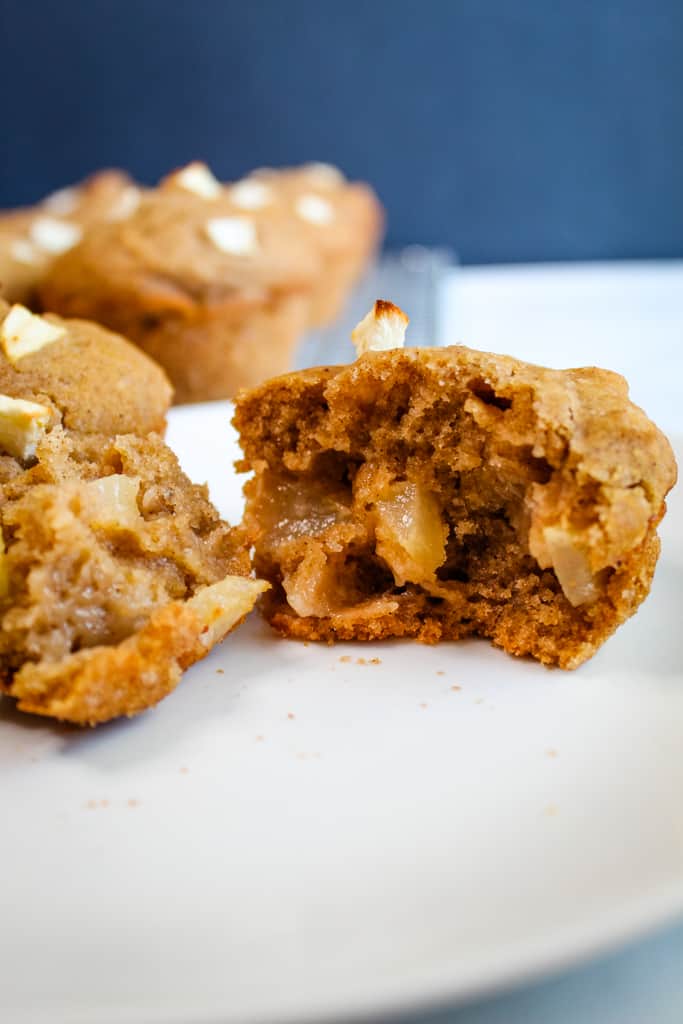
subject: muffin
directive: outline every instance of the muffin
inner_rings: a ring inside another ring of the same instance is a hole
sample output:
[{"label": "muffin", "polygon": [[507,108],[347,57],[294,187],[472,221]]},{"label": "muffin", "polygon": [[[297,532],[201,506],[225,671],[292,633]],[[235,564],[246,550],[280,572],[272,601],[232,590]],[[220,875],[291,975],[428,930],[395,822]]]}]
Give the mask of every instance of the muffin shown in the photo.
[{"label": "muffin", "polygon": [[278,206],[247,209],[237,203],[204,165],[192,164],[171,176],[146,195],[128,220],[94,226],[80,243],[54,262],[39,292],[44,307],[69,316],[82,316],[112,327],[136,343],[165,369],[174,387],[176,403],[231,397],[240,386],[250,386],[289,367],[295,345],[307,325],[311,289],[320,272],[318,251],[305,234],[294,230],[291,218],[282,215]]},{"label": "muffin", "polygon": [[[249,578],[248,534],[223,522],[209,500],[206,488],[192,484],[154,428],[163,426],[170,391],[161,371],[129,344],[93,325],[36,316],[15,305],[0,324],[0,690],[17,701],[21,710],[79,724],[93,724],[144,710],[171,692],[188,666],[208,653],[247,614],[265,585]],[[127,388],[117,392],[117,360],[128,348]],[[150,411],[144,412],[144,393],[150,397]]]},{"label": "muffin", "polygon": [[32,308],[36,305],[38,288],[51,262],[78,242],[86,229],[94,223],[125,218],[137,207],[141,191],[124,172],[108,169],[93,175],[80,184],[59,190],[34,207],[11,211],[0,212],[0,294],[11,302],[20,302]]},{"label": "muffin", "polygon": [[162,369],[123,338],[95,324],[77,320],[65,320],[52,314],[37,316],[18,304],[10,307],[0,299],[0,393],[15,398],[29,399],[49,407],[54,415],[67,429],[84,433],[133,433],[144,435],[153,431],[164,433],[172,389]]},{"label": "muffin", "polygon": [[369,185],[358,182],[348,182],[337,168],[325,163],[310,163],[299,167],[280,169],[261,169],[233,186],[236,196],[242,195],[253,202],[275,201],[284,204],[295,221],[298,230],[303,231],[320,253],[322,272],[313,292],[309,318],[312,327],[325,327],[337,318],[355,284],[374,257],[381,242],[384,228],[384,213],[377,197]]},{"label": "muffin", "polygon": [[649,591],[659,552],[657,526],[665,511],[665,497],[677,477],[669,441],[629,398],[626,382],[613,372],[593,368],[556,371],[461,347],[400,349],[407,318],[395,307],[381,301],[353,333],[360,355],[351,366],[312,369],[280,377],[238,397],[235,419],[245,457],[239,468],[255,472],[246,486],[245,527],[256,536],[254,569],[273,586],[262,607],[269,622],[281,635],[309,640],[369,640],[411,636],[427,642],[482,635],[513,655],[530,655],[544,663],[570,669],[582,664],[642,602]]}]

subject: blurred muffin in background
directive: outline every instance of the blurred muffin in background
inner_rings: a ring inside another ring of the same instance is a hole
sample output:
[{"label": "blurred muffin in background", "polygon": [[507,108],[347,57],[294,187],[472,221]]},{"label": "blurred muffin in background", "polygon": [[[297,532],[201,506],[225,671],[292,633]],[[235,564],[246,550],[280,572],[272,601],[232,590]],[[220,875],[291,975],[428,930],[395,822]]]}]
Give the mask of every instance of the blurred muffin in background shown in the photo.
[{"label": "blurred muffin in background", "polygon": [[253,202],[260,194],[260,202],[276,201],[284,205],[297,224],[319,251],[322,265],[322,274],[312,294],[309,322],[314,327],[326,326],[337,318],[352,288],[376,254],[382,240],[384,229],[384,211],[375,193],[369,185],[359,182],[349,182],[336,167],[323,163],[310,163],[298,167],[278,169],[263,168],[255,171],[232,188],[238,197],[240,192]]},{"label": "blurred muffin in background", "polygon": [[164,367],[174,387],[176,403],[231,397],[241,386],[251,386],[288,369],[295,346],[309,322],[311,296],[322,276],[320,249],[278,201],[261,203],[253,197],[264,189],[259,180],[248,180],[231,187],[222,186],[204,164],[193,163],[169,176],[141,198],[138,208],[126,220],[102,222],[88,229],[80,243],[56,258],[39,290],[42,307],[65,315],[93,319],[127,336]]},{"label": "blurred muffin in background", "polygon": [[89,177],[79,184],[62,189],[50,195],[36,206],[0,212],[0,294],[8,301],[35,307],[37,303],[37,293],[43,278],[54,259],[78,243],[87,229],[100,221],[113,221],[123,219],[131,214],[139,204],[141,191],[127,174],[118,170],[104,170]]}]

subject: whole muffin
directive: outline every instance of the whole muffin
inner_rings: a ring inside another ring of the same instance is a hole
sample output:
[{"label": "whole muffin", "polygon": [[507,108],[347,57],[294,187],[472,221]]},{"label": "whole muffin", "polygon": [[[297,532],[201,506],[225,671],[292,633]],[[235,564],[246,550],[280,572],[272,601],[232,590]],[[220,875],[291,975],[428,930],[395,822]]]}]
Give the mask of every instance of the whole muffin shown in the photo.
[{"label": "whole muffin", "polygon": [[242,386],[250,386],[289,367],[293,350],[308,321],[311,290],[320,273],[319,253],[304,232],[298,232],[278,205],[247,209],[235,202],[231,191],[220,184],[204,164],[192,164],[174,174],[144,196],[136,212],[125,221],[93,227],[80,244],[56,260],[41,288],[42,306],[66,315],[91,318],[124,334],[164,367],[172,382],[177,403],[230,397]]},{"label": "whole muffin", "polygon": [[233,186],[233,193],[251,198],[260,194],[261,202],[276,202],[283,205],[295,222],[297,230],[303,232],[320,253],[322,273],[313,293],[310,309],[310,325],[316,327],[326,326],[337,318],[352,288],[373,259],[382,240],[384,227],[384,212],[376,195],[369,185],[359,182],[349,182],[336,167],[322,163],[309,163],[299,167],[279,169],[259,169],[243,181]]},{"label": "whole muffin", "polygon": [[20,302],[32,308],[36,306],[38,287],[53,260],[79,242],[85,230],[97,222],[126,218],[138,206],[141,192],[128,175],[119,170],[106,170],[93,175],[80,184],[65,188],[54,193],[35,206],[11,211],[0,212],[0,294],[10,302]]}]

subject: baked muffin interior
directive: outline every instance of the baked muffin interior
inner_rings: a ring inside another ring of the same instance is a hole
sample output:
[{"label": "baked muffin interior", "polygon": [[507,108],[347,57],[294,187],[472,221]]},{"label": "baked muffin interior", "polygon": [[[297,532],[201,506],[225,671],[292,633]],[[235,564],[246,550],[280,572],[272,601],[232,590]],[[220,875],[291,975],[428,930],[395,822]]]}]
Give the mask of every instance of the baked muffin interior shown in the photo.
[{"label": "baked muffin interior", "polygon": [[669,443],[628,399],[625,382],[615,374],[595,369],[551,371],[458,347],[440,350],[368,351],[349,367],[317,369],[283,377],[240,398],[235,419],[246,455],[242,468],[256,471],[247,487],[246,528],[258,533],[254,568],[275,586],[264,606],[272,625],[286,635],[330,640],[414,636],[427,641],[484,635],[514,654],[530,654],[549,664],[573,667],[585,660],[647,594],[659,549],[656,526],[664,511],[664,496],[676,477]]},{"label": "baked muffin interior", "polygon": [[[93,325],[36,316],[15,305],[0,322],[0,387],[9,389],[0,396],[0,688],[18,701],[20,709],[83,724],[138,713],[172,691],[185,668],[203,656],[245,617],[265,585],[249,578],[248,540],[243,530],[223,521],[209,500],[206,487],[192,484],[153,426],[164,421],[171,393],[161,371],[133,347]],[[117,392],[120,361],[132,378],[123,401]],[[117,351],[115,359],[99,358],[109,338]]]},{"label": "baked muffin interior", "polygon": [[73,439],[58,427],[37,446],[35,466],[21,471],[15,461],[5,457],[0,465],[3,537],[0,660],[5,672],[11,674],[26,661],[56,661],[84,648],[118,643],[141,628],[155,609],[171,601],[190,599],[201,588],[234,573],[248,572],[246,548],[209,502],[206,488],[191,484],[180,469],[174,455],[156,434],[143,439],[128,434],[115,439],[94,435]]}]

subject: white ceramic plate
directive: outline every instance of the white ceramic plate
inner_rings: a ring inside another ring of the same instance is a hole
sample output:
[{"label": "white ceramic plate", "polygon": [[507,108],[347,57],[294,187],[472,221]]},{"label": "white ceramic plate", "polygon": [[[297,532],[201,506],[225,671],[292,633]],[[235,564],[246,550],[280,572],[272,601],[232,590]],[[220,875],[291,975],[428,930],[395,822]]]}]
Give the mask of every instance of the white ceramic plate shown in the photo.
[{"label": "white ceramic plate", "polygon": [[[2,885],[0,900],[0,1016],[12,1024],[291,1021],[417,1006],[527,977],[621,941],[683,909],[683,503],[678,492],[662,529],[664,549],[652,594],[641,610],[588,664],[572,675],[511,658],[480,641],[430,648],[410,643],[324,647],[277,640],[256,615],[186,677],[174,695],[143,716],[90,731],[70,730],[16,714],[7,700],[0,707],[0,801]],[[240,513],[240,485],[228,466],[234,452],[226,404],[174,411],[169,437],[195,479],[209,478],[215,499],[234,520]]]}]

